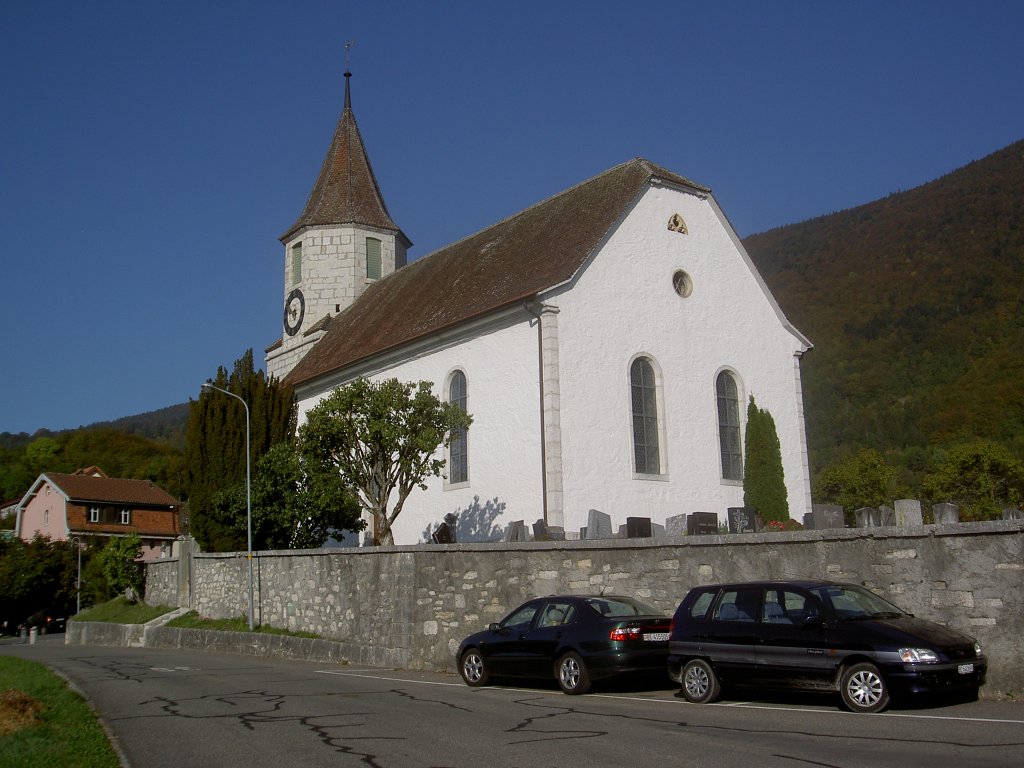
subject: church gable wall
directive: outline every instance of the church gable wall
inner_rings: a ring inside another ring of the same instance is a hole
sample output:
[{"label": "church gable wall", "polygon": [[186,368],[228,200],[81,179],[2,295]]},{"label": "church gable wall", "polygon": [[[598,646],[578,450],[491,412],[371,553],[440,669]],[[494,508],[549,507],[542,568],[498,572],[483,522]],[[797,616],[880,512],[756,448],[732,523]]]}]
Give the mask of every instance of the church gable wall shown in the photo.
[{"label": "church gable wall", "polygon": [[[662,524],[668,516],[699,511],[717,512],[723,519],[729,506],[742,506],[742,483],[721,480],[715,378],[723,368],[733,371],[739,386],[741,420],[750,394],[775,417],[782,442],[791,516],[801,518],[807,484],[794,357],[800,341],[784,328],[775,310],[734,244],[725,225],[707,198],[656,186],[643,194],[569,288],[549,300],[559,306],[562,440],[566,531],[586,525],[588,509],[595,508],[612,515],[614,525],[624,523],[627,516],[644,516]],[[652,359],[656,373],[662,432],[660,444],[662,473],[657,479],[637,479],[634,475],[629,366],[638,355]],[[673,288],[673,276],[682,269],[691,280],[692,292],[684,299]],[[686,223],[686,235],[667,227],[676,213]]]}]

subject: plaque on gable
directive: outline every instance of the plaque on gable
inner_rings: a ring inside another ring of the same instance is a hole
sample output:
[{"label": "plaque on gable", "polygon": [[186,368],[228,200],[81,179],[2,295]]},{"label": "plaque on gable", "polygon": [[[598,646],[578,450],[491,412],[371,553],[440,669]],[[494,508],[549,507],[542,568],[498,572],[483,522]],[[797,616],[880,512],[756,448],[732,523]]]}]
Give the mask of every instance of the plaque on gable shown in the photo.
[{"label": "plaque on gable", "polygon": [[626,522],[626,537],[631,539],[638,538],[651,538],[653,534],[651,522],[651,519],[646,517],[627,517]]},{"label": "plaque on gable", "polygon": [[589,540],[614,538],[610,516],[595,509],[591,509],[588,513],[588,523],[586,527],[586,531],[585,538]]},{"label": "plaque on gable", "polygon": [[668,224],[668,230],[682,234],[688,234],[688,228],[682,216],[675,212],[669,219]]},{"label": "plaque on gable", "polygon": [[755,533],[759,531],[758,522],[756,511],[753,507],[730,507],[728,511],[729,529],[730,533]]},{"label": "plaque on gable", "polygon": [[687,516],[687,535],[717,535],[719,532],[717,514],[706,512],[695,512]]},{"label": "plaque on gable", "polygon": [[813,528],[817,530],[839,528],[844,528],[845,526],[843,507],[841,505],[829,504],[812,504],[812,512],[814,523]]}]

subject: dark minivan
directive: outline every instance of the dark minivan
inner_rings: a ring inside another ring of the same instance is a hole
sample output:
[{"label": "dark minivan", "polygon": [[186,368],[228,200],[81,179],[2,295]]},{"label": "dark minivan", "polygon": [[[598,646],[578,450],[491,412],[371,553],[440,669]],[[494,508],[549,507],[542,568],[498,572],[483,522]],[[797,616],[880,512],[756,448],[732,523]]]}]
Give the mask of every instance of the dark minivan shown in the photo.
[{"label": "dark minivan", "polygon": [[763,688],[838,691],[846,707],[855,712],[881,712],[892,698],[913,694],[961,692],[974,699],[985,680],[986,660],[974,639],[947,627],[909,615],[866,588],[850,584],[811,580],[750,582],[696,587],[689,592],[676,610],[670,632],[668,670],[671,678],[682,685],[682,695],[693,704],[716,701],[723,686],[754,686]]}]

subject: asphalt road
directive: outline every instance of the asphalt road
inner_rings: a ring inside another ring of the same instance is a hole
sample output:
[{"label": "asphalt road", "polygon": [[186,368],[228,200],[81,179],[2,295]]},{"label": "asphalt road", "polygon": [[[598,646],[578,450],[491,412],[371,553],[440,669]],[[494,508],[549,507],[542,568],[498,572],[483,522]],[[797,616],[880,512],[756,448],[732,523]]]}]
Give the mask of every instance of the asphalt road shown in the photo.
[{"label": "asphalt road", "polygon": [[132,768],[187,768],[191,766],[364,766],[406,768],[421,766],[636,766],[838,768],[874,766],[1019,766],[1024,745],[1024,703],[985,702],[894,709],[879,715],[855,715],[841,711],[832,697],[769,698],[755,702],[732,699],[712,706],[688,705],[669,685],[607,684],[582,698],[563,695],[555,685],[469,689],[454,675],[322,665],[185,651],[65,646],[60,635],[44,637],[35,646],[0,639],[0,653],[35,659],[53,667],[76,685],[98,710]]}]

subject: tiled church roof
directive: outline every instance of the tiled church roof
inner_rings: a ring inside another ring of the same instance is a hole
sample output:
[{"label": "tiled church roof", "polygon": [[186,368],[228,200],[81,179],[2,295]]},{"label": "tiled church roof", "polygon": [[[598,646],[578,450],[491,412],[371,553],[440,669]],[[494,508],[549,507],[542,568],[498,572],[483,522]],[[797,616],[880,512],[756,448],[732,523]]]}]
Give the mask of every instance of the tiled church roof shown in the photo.
[{"label": "tiled church roof", "polygon": [[345,104],[319,175],[303,211],[296,222],[280,239],[284,242],[302,227],[320,225],[360,224],[395,232],[405,238],[388,212],[367,156],[351,106],[349,83],[351,75],[346,71]]},{"label": "tiled church roof", "polygon": [[413,262],[369,286],[359,299],[333,319],[327,333],[286,377],[293,386],[340,369],[359,360],[392,349],[532,297],[573,277],[638,194],[655,179],[703,192],[710,190],[638,157],[613,168],[475,234]]}]

